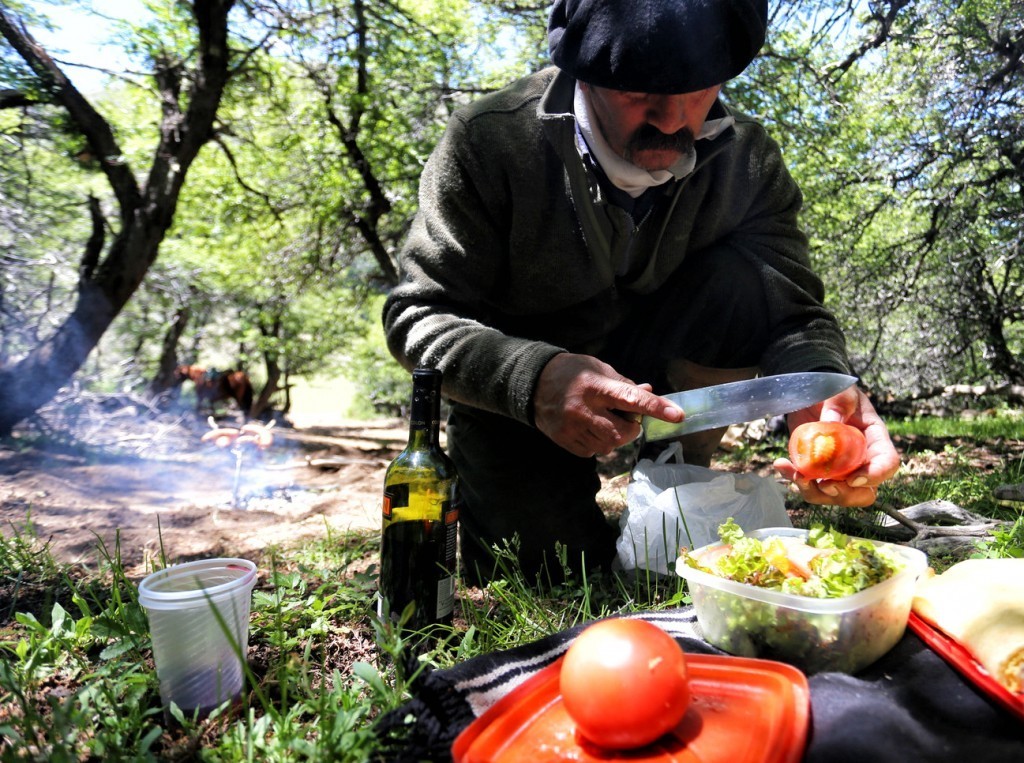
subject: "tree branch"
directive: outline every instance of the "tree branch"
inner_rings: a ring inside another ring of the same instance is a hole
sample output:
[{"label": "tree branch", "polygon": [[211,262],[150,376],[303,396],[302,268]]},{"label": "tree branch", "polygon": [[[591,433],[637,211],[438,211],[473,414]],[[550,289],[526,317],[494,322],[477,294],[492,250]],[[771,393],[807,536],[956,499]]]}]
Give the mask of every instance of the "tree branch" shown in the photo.
[{"label": "tree branch", "polygon": [[98,263],[105,241],[105,222],[98,198],[90,194],[88,198],[88,204],[92,227],[92,231],[85,248],[79,270],[79,284],[83,284],[91,278]]},{"label": "tree branch", "polygon": [[270,195],[260,191],[254,188],[246,182],[239,171],[236,160],[230,148],[224,141],[220,135],[215,134],[213,140],[221,149],[225,155],[232,169],[236,182],[246,191],[260,198],[264,203],[269,212],[274,216],[278,223],[283,225],[283,220],[278,210],[274,205]]},{"label": "tree branch", "polygon": [[871,50],[881,47],[890,37],[893,25],[900,11],[912,1],[910,0],[891,0],[884,14],[880,9],[872,9],[871,18],[878,25],[874,35],[866,40],[848,55],[845,60],[829,68],[825,75],[840,77],[847,71],[861,58]]},{"label": "tree branch", "polygon": [[56,102],[65,108],[74,124],[86,138],[95,155],[99,158],[101,166],[117,197],[123,211],[136,209],[140,198],[139,188],[108,123],[72,84],[42,46],[38,44],[25,27],[0,6],[0,33],[23,59],[52,94]]},{"label": "tree branch", "polygon": [[39,102],[38,100],[29,96],[21,91],[10,89],[0,89],[0,110],[12,108],[18,108],[35,104]]},{"label": "tree branch", "polygon": [[235,0],[194,0],[193,11],[199,34],[199,61],[187,98],[187,111],[181,112],[180,86],[183,73],[178,64],[168,61],[156,75],[161,97],[163,114],[160,140],[146,185],[146,194],[150,201],[166,213],[166,218],[160,221],[162,227],[169,227],[174,209],[165,203],[176,198],[184,179],[185,171],[212,135],[212,127],[224,88],[229,78],[229,57],[227,16]]}]

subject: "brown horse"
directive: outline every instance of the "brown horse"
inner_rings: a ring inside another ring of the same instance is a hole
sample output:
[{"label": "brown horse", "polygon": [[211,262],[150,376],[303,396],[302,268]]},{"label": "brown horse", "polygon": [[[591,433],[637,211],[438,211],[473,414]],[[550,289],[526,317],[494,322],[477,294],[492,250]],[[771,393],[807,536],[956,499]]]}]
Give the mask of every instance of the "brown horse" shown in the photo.
[{"label": "brown horse", "polygon": [[191,365],[180,365],[175,370],[175,382],[179,384],[187,380],[193,381],[196,395],[196,409],[197,415],[204,404],[212,410],[214,403],[225,400],[234,400],[244,415],[248,417],[250,415],[254,397],[253,387],[246,373],[240,370],[222,371]]}]

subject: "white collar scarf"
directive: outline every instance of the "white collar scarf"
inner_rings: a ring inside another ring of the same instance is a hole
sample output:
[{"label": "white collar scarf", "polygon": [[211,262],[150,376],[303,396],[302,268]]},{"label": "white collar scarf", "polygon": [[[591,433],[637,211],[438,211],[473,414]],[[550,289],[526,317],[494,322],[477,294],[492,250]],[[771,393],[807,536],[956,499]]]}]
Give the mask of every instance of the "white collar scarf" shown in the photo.
[{"label": "white collar scarf", "polygon": [[[613,151],[596,125],[591,122],[589,99],[577,82],[574,95],[574,112],[577,124],[590,151],[609,179],[617,187],[635,199],[649,188],[663,184],[674,178],[679,179],[685,177],[693,171],[696,163],[696,153],[692,151],[682,157],[667,170],[648,171],[627,161]],[[734,123],[734,118],[730,116],[719,119],[706,121],[696,139],[712,139]]]}]

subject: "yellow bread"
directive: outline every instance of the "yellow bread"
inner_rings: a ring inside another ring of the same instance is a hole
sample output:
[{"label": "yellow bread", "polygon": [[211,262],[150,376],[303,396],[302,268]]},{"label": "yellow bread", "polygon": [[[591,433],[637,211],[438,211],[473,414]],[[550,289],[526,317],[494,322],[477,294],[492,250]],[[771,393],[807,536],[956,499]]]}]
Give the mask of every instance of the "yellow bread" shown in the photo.
[{"label": "yellow bread", "polygon": [[962,644],[993,678],[1012,692],[1024,691],[1024,559],[977,559],[957,563],[941,574],[923,578],[918,582],[912,607],[916,614]]}]

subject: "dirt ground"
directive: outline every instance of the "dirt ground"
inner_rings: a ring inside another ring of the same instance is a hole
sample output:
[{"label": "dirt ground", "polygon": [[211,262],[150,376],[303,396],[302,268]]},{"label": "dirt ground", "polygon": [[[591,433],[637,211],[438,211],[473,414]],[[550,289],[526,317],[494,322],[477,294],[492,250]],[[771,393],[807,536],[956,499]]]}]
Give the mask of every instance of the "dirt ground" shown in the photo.
[{"label": "dirt ground", "polygon": [[264,452],[250,446],[232,449],[201,442],[208,423],[185,416],[171,422],[108,421],[105,439],[63,447],[50,441],[22,449],[0,446],[0,534],[33,536],[46,543],[57,560],[94,565],[117,550],[126,569],[138,568],[163,552],[172,561],[214,556],[260,557],[269,547],[348,530],[374,530],[380,527],[380,493],[387,464],[404,445],[408,431],[403,421],[344,422],[330,426],[272,427],[273,443]]},{"label": "dirt ground", "polygon": [[[116,553],[128,574],[143,574],[163,554],[171,563],[212,556],[240,556],[259,560],[269,549],[344,531],[379,531],[381,493],[386,466],[407,443],[408,423],[400,419],[361,421],[297,415],[271,426],[272,444],[262,452],[254,447],[222,448],[201,439],[215,425],[240,427],[242,420],[222,410],[216,422],[185,409],[169,415],[119,399],[91,399],[77,411],[67,408],[49,420],[37,420],[0,447],[0,533],[8,537],[19,535],[45,543],[56,560],[95,567]],[[600,501],[609,510],[624,508],[629,465],[624,455],[604,460]]]},{"label": "dirt ground", "polygon": [[[400,420],[355,421],[297,417],[272,426],[273,443],[263,452],[251,446],[224,449],[202,439],[212,425],[208,419],[183,410],[171,415],[100,401],[71,419],[65,411],[58,422],[37,422],[27,432],[0,446],[0,533],[8,537],[19,535],[45,543],[56,560],[94,566],[116,553],[129,574],[143,574],[161,554],[173,562],[212,556],[240,556],[259,560],[274,546],[291,546],[307,538],[323,538],[328,532],[379,531],[381,490],[386,467],[407,441],[407,422]],[[601,470],[603,486],[599,501],[609,512],[624,509],[630,463],[606,460]],[[943,443],[900,442],[896,444],[904,454],[903,474],[925,474],[942,468]],[[994,468],[999,459],[985,449],[972,449],[971,459],[981,470]],[[760,463],[744,463],[743,468],[770,476],[770,458]],[[229,417],[218,420],[220,426],[241,424]]]}]

